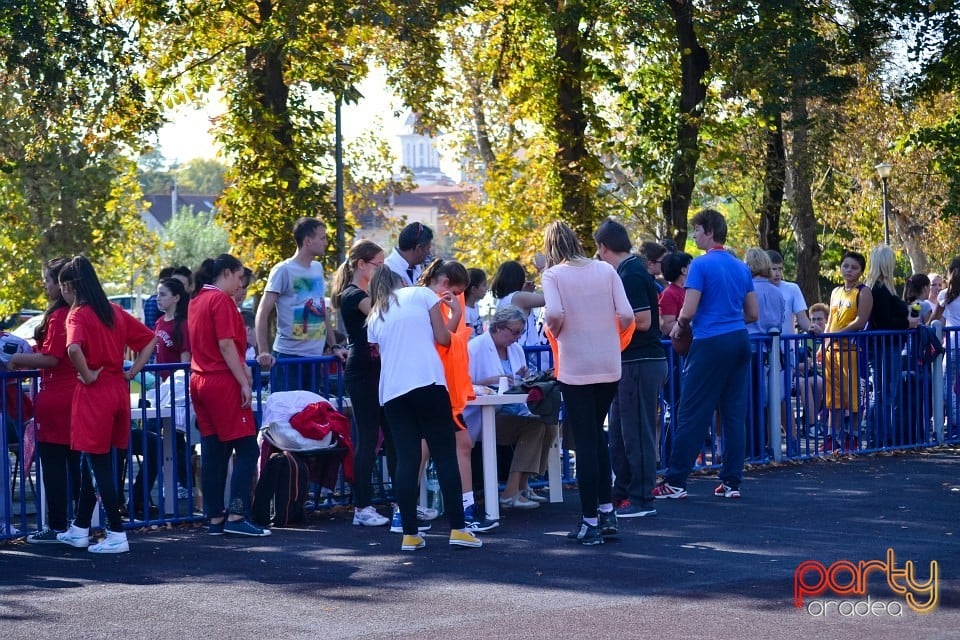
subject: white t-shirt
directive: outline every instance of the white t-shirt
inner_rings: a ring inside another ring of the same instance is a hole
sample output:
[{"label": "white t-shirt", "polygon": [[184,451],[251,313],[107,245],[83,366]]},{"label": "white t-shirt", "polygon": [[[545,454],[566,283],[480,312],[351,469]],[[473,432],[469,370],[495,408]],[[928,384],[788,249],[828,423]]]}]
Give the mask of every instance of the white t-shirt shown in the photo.
[{"label": "white t-shirt", "polygon": [[423,269],[423,264],[418,264],[412,267],[412,279],[408,271],[411,267],[395,247],[384,261],[385,265],[402,278],[406,286],[413,286],[419,279]]},{"label": "white t-shirt", "polygon": [[807,307],[804,297],[800,288],[796,283],[785,281],[781,281],[778,286],[785,303],[785,317],[781,331],[782,335],[793,335],[798,333],[795,321],[795,315],[807,312]]},{"label": "white t-shirt", "polygon": [[322,356],[326,343],[326,321],[325,284],[323,267],[318,261],[311,261],[309,268],[303,267],[291,258],[278,263],[270,272],[265,291],[277,293],[277,334],[273,347],[274,351],[284,354],[306,357]]},{"label": "white t-shirt", "polygon": [[943,314],[943,322],[945,326],[952,327],[960,327],[960,297],[956,298],[949,303],[946,302],[947,289],[939,291],[938,298],[938,305],[944,309]]},{"label": "white t-shirt", "polygon": [[474,337],[484,334],[484,327],[483,322],[480,316],[479,308],[476,306],[470,307],[472,306],[465,305],[464,310],[464,316],[465,324],[471,328]]},{"label": "white t-shirt", "polygon": [[381,359],[381,370],[379,388],[379,397],[381,405],[410,391],[433,384],[446,386],[445,373],[437,350],[430,318],[430,310],[441,301],[433,291],[425,287],[408,287],[395,290],[396,299],[391,300],[389,307],[382,317],[371,312],[368,327],[368,341],[378,345]]}]

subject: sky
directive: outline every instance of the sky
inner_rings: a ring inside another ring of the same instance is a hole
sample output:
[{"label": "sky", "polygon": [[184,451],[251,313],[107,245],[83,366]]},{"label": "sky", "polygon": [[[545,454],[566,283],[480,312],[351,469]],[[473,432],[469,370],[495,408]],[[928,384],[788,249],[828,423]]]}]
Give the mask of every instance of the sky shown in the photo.
[{"label": "sky", "polygon": [[[400,100],[386,90],[385,76],[381,70],[376,69],[357,87],[364,98],[357,104],[343,105],[343,135],[346,142],[358,137],[366,130],[372,129],[378,118],[383,122],[383,132],[392,145],[399,170],[400,148],[397,136],[404,132],[405,112],[399,119],[393,116],[394,109],[402,107]],[[170,122],[159,131],[158,140],[159,150],[167,161],[181,163],[197,158],[216,158],[216,149],[210,131],[210,118],[223,112],[223,108],[215,99],[203,109],[181,108],[167,115]],[[458,164],[451,158],[443,157],[442,166],[447,175],[456,178],[459,174]]]}]

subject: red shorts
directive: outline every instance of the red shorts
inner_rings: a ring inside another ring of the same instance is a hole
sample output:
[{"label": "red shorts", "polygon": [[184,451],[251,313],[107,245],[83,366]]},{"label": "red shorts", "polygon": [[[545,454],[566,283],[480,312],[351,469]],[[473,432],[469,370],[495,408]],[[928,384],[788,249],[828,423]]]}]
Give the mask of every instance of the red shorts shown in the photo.
[{"label": "red shorts", "polygon": [[35,400],[34,414],[37,426],[37,441],[51,444],[70,445],[71,409],[73,402],[73,398],[77,384],[70,383],[51,386],[42,388]]},{"label": "red shorts", "polygon": [[240,386],[231,373],[213,374],[202,374],[194,373],[190,378],[190,397],[200,433],[204,437],[215,435],[221,442],[225,442],[255,435],[257,430],[253,412],[249,406],[245,408],[241,407],[241,399]]},{"label": "red shorts", "polygon": [[91,385],[78,384],[74,393],[71,414],[71,448],[78,451],[94,454],[110,453],[111,447],[122,449],[128,448],[131,426],[129,384],[121,374],[102,375]]}]

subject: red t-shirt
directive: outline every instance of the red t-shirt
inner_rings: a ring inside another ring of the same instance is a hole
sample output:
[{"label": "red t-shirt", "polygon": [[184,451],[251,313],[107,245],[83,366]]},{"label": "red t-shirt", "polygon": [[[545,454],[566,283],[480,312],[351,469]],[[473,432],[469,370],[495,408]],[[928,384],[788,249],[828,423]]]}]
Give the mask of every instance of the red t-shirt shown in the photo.
[{"label": "red t-shirt", "polygon": [[241,315],[233,299],[217,288],[206,284],[197,296],[193,298],[189,305],[188,322],[191,339],[191,370],[196,373],[221,373],[230,371],[220,351],[219,340],[226,339],[233,340],[239,359],[243,362],[246,349],[246,329]]},{"label": "red t-shirt", "polygon": [[188,323],[183,323],[180,328],[179,340],[175,342],[173,337],[175,325],[175,320],[167,320],[162,316],[156,320],[155,333],[157,338],[155,363],[161,364],[181,362],[181,352],[190,351],[189,330]]},{"label": "red t-shirt", "polygon": [[72,308],[67,317],[66,328],[66,345],[79,344],[89,367],[92,371],[103,366],[103,373],[122,375],[125,348],[128,347],[138,352],[147,346],[154,336],[152,331],[118,305],[110,303],[113,314],[113,327],[106,327],[88,304]]},{"label": "red t-shirt", "polygon": [[672,282],[660,295],[659,300],[659,310],[660,316],[678,316],[683,304],[685,296],[685,290]]},{"label": "red t-shirt", "polygon": [[67,317],[70,311],[70,307],[65,306],[55,309],[48,319],[43,340],[37,352],[59,359],[55,367],[43,369],[41,380],[42,388],[47,389],[58,386],[68,386],[72,389],[77,382],[77,374],[66,353],[67,341]]}]

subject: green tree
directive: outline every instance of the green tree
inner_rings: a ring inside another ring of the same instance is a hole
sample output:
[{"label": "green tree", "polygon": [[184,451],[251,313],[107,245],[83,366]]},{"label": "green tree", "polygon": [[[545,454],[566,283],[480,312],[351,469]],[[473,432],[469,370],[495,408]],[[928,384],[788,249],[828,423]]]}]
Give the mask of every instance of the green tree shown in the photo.
[{"label": "green tree", "polygon": [[105,6],[72,0],[65,3],[28,3],[0,11],[0,55],[4,62],[0,75],[0,189],[4,202],[0,238],[0,258],[6,266],[0,288],[0,298],[9,309],[29,301],[33,307],[41,303],[40,274],[42,262],[52,257],[85,253],[105,272],[110,271],[115,248],[129,246],[140,231],[135,203],[140,199],[128,153],[139,144],[141,133],[157,126],[157,113],[146,105],[146,96],[134,73],[139,61],[124,28]]},{"label": "green tree", "polygon": [[227,170],[226,166],[217,160],[200,158],[195,158],[178,167],[175,172],[178,191],[182,193],[216,195],[220,194],[224,188],[224,175]]},{"label": "green tree", "polygon": [[230,237],[227,231],[211,213],[195,212],[190,207],[184,207],[174,215],[161,232],[160,265],[185,265],[195,270],[204,259],[231,251]]}]

